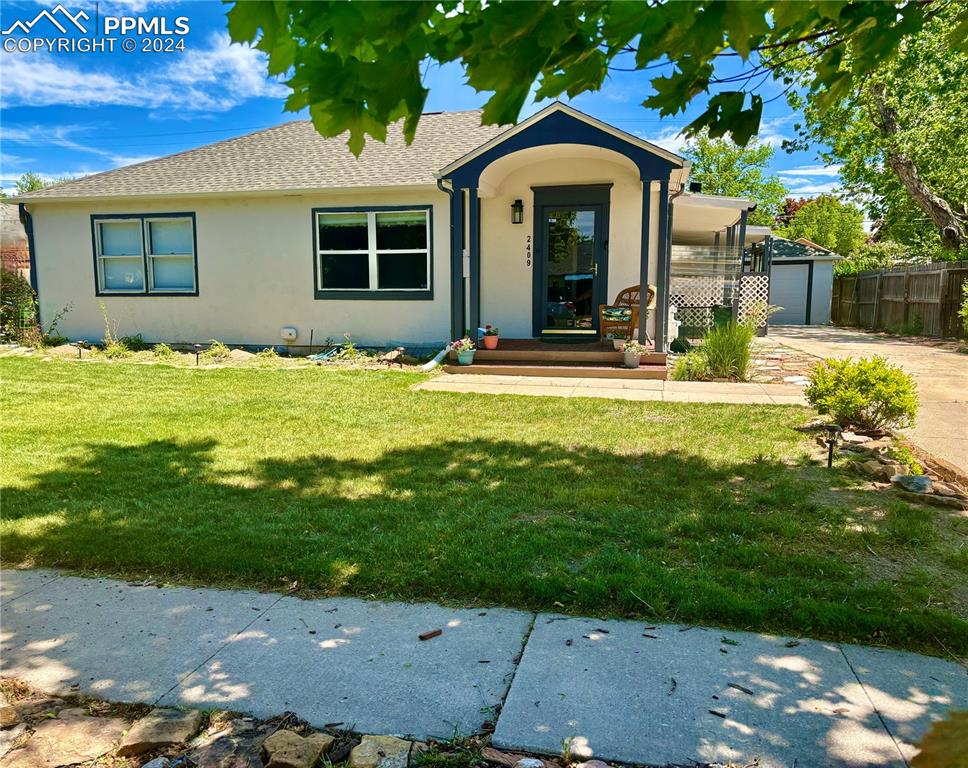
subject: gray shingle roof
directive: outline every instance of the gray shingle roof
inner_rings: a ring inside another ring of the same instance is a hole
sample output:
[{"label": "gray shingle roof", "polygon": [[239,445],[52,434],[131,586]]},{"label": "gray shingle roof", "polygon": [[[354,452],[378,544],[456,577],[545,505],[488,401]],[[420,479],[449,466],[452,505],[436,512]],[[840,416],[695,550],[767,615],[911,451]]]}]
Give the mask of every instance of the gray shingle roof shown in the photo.
[{"label": "gray shingle roof", "polygon": [[399,123],[389,127],[386,144],[369,139],[359,160],[348,151],[345,137],[325,138],[319,135],[309,121],[295,121],[218,143],[48,187],[17,198],[27,200],[248,192],[433,184],[435,172],[507,129],[481,125],[480,110],[457,112],[423,114],[413,143],[407,147]]}]

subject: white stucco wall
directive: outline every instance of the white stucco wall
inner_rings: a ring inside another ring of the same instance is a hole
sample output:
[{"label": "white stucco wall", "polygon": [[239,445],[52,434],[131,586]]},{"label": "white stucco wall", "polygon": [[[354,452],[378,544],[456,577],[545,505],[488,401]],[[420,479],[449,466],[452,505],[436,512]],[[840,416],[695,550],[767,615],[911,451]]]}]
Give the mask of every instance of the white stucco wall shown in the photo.
[{"label": "white stucco wall", "polygon": [[[533,264],[529,267],[526,260],[527,239],[534,231],[532,186],[545,186],[611,183],[608,243],[608,272],[607,295],[610,302],[621,289],[640,283],[640,253],[642,184],[635,170],[627,165],[600,158],[559,157],[527,163],[526,158],[509,155],[508,160],[515,160],[520,165],[501,179],[489,193],[493,196],[482,199],[481,244],[481,322],[497,325],[505,337],[532,338]],[[650,251],[649,264],[650,282],[654,283],[657,266],[659,192],[652,190]],[[511,204],[516,198],[524,201],[524,222],[520,225],[511,224]]]},{"label": "white stucco wall", "polygon": [[[433,187],[405,191],[301,195],[67,203],[32,203],[41,313],[44,323],[69,303],[72,308],[60,322],[59,331],[72,339],[100,340],[105,332],[98,301],[102,299],[121,336],[141,333],[146,341],[197,342],[215,338],[230,344],[280,345],[279,328],[294,325],[300,333],[295,344],[308,345],[311,328],[317,345],[329,336],[339,341],[346,332],[360,345],[435,344],[450,337],[449,197]],[[312,209],[319,206],[433,205],[433,300],[318,300],[314,299]],[[196,217],[199,296],[176,297],[133,296],[96,296],[91,236],[91,214],[183,212],[193,211]]]}]

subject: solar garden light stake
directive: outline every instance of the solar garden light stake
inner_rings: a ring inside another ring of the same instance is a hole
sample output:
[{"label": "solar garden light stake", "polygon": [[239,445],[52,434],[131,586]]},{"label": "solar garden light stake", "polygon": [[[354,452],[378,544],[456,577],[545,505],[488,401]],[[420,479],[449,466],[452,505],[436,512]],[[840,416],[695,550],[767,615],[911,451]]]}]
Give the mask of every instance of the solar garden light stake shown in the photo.
[{"label": "solar garden light stake", "polygon": [[826,434],[826,441],[828,449],[827,468],[832,468],[834,451],[839,436],[842,431],[841,426],[834,424],[826,424],[822,426]]},{"label": "solar garden light stake", "polygon": [[196,359],[196,366],[200,365],[199,364],[199,359],[200,353],[202,349],[202,345],[195,343],[194,347]]},{"label": "solar garden light stake", "polygon": [[78,352],[78,359],[82,359],[82,350],[87,344],[86,340],[79,340],[74,343],[76,347]]}]

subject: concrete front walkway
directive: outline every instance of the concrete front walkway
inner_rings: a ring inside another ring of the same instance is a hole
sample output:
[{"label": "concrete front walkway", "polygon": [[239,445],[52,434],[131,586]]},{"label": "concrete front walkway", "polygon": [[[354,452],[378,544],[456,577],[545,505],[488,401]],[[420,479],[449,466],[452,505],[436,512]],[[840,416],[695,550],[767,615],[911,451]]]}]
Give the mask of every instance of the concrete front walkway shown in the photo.
[{"label": "concrete front walkway", "polygon": [[[444,738],[477,732],[500,709],[493,740],[498,747],[558,755],[566,742],[574,754],[645,764],[727,761],[762,766],[905,766],[930,723],[952,709],[968,707],[968,673],[954,662],[911,654],[832,643],[695,627],[570,617],[491,608],[459,609],[427,604],[380,603],[345,598],[312,600],[246,591],[138,586],[115,580],[77,578],[52,570],[0,571],[0,673],[24,679],[51,693],[79,691],[112,700],[233,709],[265,718],[291,709],[315,726],[344,727],[361,732]],[[421,642],[418,635],[438,628],[440,635]]]},{"label": "concrete front walkway", "polygon": [[806,405],[802,387],[794,384],[771,384],[715,382],[683,382],[656,380],[514,376],[462,374],[458,375],[443,374],[414,387],[420,391],[571,397],[586,397],[648,401],[761,404]]},{"label": "concrete front walkway", "polygon": [[901,367],[916,379],[921,402],[916,425],[907,432],[910,439],[929,453],[954,465],[968,473],[968,354],[912,342],[884,335],[837,327],[779,326],[770,328],[770,338],[779,343],[820,358],[840,358],[880,356]]}]

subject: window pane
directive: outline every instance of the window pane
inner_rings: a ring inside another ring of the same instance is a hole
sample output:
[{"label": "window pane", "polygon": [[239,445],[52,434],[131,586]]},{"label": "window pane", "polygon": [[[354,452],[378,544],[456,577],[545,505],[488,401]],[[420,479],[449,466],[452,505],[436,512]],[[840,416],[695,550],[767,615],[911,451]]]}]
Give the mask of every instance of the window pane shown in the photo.
[{"label": "window pane", "polygon": [[190,257],[185,258],[163,257],[151,259],[152,275],[152,290],[161,291],[190,291],[194,289],[194,260]]},{"label": "window pane", "polygon": [[347,254],[325,253],[321,256],[322,268],[322,289],[345,289],[350,288],[365,289],[369,288],[369,270],[367,254]]},{"label": "window pane", "polygon": [[174,219],[170,220],[148,221],[149,232],[150,254],[193,254],[192,221],[185,219]]},{"label": "window pane", "polygon": [[367,250],[368,246],[367,229],[367,215],[363,213],[340,213],[328,214],[320,213],[319,221],[318,246],[320,250],[342,251],[361,250]]},{"label": "window pane", "polygon": [[135,258],[118,258],[100,259],[103,275],[103,290],[144,290],[143,261],[139,256]]},{"label": "window pane", "polygon": [[427,262],[427,255],[423,253],[411,254],[383,253],[378,255],[378,281],[380,289],[428,289]]},{"label": "window pane", "polygon": [[377,240],[378,250],[426,249],[427,242],[426,212],[389,212],[376,214]]},{"label": "window pane", "polygon": [[142,251],[141,228],[140,221],[102,222],[98,224],[100,233],[101,255],[140,255]]}]

